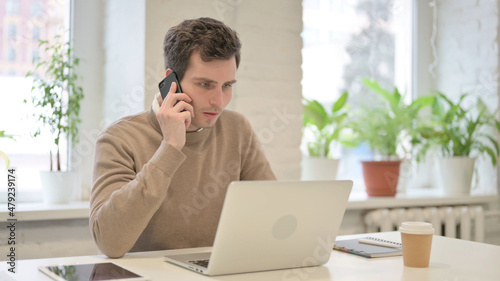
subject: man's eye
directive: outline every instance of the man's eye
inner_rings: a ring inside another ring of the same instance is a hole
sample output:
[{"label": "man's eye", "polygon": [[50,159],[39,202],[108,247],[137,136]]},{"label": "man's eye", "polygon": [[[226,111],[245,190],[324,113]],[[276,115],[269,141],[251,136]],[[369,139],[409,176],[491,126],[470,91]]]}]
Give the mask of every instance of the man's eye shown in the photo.
[{"label": "man's eye", "polygon": [[205,88],[209,87],[209,83],[200,83],[200,86],[204,88]]},{"label": "man's eye", "polygon": [[224,84],[223,86],[224,88],[228,88],[232,87],[232,84]]}]

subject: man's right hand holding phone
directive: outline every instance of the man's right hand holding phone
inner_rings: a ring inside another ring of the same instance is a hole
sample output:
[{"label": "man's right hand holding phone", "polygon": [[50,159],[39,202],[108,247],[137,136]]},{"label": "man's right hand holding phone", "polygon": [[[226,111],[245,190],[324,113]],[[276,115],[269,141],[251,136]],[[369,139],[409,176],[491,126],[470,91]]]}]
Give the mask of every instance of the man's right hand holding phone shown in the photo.
[{"label": "man's right hand holding phone", "polygon": [[156,115],[158,121],[165,141],[179,150],[180,150],[184,147],[186,140],[186,132],[191,123],[191,121],[194,116],[194,111],[192,105],[189,104],[192,100],[186,93],[176,93],[177,83],[173,82],[168,93],[163,101],[161,95],[156,96],[160,107]]}]

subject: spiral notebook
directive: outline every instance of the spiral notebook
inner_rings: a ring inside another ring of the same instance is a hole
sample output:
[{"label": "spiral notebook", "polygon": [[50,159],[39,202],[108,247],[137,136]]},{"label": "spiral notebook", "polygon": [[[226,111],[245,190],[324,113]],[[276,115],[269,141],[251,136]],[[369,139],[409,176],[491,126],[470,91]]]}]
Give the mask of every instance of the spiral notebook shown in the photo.
[{"label": "spiral notebook", "polygon": [[358,239],[354,239],[335,241],[334,248],[336,250],[345,252],[361,256],[370,258],[383,257],[398,256],[402,255],[402,251],[401,244],[396,242],[381,239],[372,237],[365,237],[363,238],[372,240],[376,242],[389,243],[400,247],[389,247],[374,245],[363,243],[358,242]]}]

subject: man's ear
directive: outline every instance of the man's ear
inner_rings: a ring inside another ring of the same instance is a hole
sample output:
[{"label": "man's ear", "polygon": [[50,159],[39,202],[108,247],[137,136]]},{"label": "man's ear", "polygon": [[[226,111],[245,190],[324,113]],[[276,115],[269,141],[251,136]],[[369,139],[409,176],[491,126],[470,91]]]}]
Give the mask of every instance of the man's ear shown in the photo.
[{"label": "man's ear", "polygon": [[166,71],[166,76],[167,76],[174,71],[170,68],[169,67]]}]

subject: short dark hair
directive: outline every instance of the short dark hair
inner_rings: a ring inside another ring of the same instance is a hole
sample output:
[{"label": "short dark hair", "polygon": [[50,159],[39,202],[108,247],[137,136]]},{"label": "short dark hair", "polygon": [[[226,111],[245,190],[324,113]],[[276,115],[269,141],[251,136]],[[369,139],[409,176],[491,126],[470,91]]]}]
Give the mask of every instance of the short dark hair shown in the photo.
[{"label": "short dark hair", "polygon": [[236,62],[236,66],[239,67],[241,43],[236,32],[227,26],[223,22],[207,17],[197,19],[185,20],[179,24],[169,29],[165,36],[163,45],[165,68],[170,68],[177,73],[179,81],[181,81],[189,64],[189,60],[193,51],[199,51],[203,61],[207,62],[218,59],[231,59],[234,55]]}]

